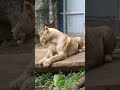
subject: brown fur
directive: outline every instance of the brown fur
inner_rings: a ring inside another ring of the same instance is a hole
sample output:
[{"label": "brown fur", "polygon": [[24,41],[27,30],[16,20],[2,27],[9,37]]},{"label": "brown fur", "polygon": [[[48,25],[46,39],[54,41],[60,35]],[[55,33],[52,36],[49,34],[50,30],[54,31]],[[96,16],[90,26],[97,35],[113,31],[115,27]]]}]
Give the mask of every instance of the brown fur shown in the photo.
[{"label": "brown fur", "polygon": [[21,75],[15,80],[10,83],[9,88],[11,90],[34,90],[34,59],[28,66],[27,68],[22,75]]},{"label": "brown fur", "polygon": [[91,27],[86,27],[86,47],[85,45],[86,49],[86,69],[88,69],[101,65],[106,62],[111,62],[112,60],[112,53],[115,47],[115,43],[116,44],[114,36],[112,32],[111,28],[110,28],[106,26],[98,26],[100,27],[89,28]]},{"label": "brown fur", "polygon": [[81,38],[80,37],[76,37],[72,38],[69,37],[65,34],[61,32],[56,29],[52,28],[47,28],[49,27],[45,26],[43,33],[40,39],[40,40],[43,44],[47,44],[49,43],[48,51],[46,55],[43,59],[39,61],[40,65],[42,64],[46,67],[50,66],[52,63],[57,61],[62,60],[79,52],[79,49],[82,49],[83,45],[83,42]]},{"label": "brown fur", "polygon": [[28,34],[29,35],[33,35],[34,31],[35,31],[34,18],[34,9],[31,3],[25,1],[24,4],[24,9],[22,15],[20,16],[18,21],[14,28],[13,28],[11,32],[13,33],[14,40],[15,39],[16,39],[18,44],[23,43],[25,40]]},{"label": "brown fur", "polygon": [[[18,44],[23,43],[26,39],[27,36],[33,34],[34,34],[35,29],[34,20],[34,11],[33,7],[31,3],[25,1],[24,4],[24,9],[22,15],[20,17],[18,22],[12,30],[11,33],[12,31],[14,39],[16,39]],[[34,90],[34,59],[27,68],[22,75],[20,75],[17,79],[10,83],[9,88],[11,90]]]}]

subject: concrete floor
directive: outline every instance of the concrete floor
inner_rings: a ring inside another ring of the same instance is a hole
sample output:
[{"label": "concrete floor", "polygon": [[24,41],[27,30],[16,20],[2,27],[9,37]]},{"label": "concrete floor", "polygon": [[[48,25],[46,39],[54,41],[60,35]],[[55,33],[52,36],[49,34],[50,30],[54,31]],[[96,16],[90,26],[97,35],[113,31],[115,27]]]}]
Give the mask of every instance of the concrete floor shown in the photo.
[{"label": "concrete floor", "polygon": [[0,90],[5,90],[2,88],[7,88],[9,86],[10,82],[14,80],[21,75],[29,64],[32,59],[34,55],[30,54],[0,54]]},{"label": "concrete floor", "polygon": [[86,90],[120,90],[120,69],[119,71],[120,67],[120,49],[116,49],[114,52],[113,57],[113,61],[111,63],[107,63],[101,66],[90,71],[86,73]]},{"label": "concrete floor", "polygon": [[60,70],[65,71],[78,70],[76,71],[80,70],[80,67],[85,66],[85,52],[79,53],[70,57],[67,58],[67,59],[53,63],[49,68],[44,68],[44,67],[39,65],[38,62],[38,61],[44,57],[47,52],[47,49],[35,49],[35,67],[37,71],[42,71],[40,72],[45,71],[59,71]]}]

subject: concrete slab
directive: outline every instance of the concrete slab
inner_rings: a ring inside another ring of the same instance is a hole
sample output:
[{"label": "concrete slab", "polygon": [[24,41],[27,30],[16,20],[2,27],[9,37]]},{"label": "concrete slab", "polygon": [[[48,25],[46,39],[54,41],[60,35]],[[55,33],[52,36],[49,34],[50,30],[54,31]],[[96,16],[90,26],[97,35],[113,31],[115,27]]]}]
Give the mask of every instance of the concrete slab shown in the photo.
[{"label": "concrete slab", "polygon": [[47,52],[47,49],[36,49],[35,52],[35,67],[37,71],[49,71],[47,70],[52,71],[59,71],[60,70],[64,71],[68,70],[66,71],[76,70],[80,70],[80,67],[84,67],[85,65],[85,52],[79,53],[68,58],[64,60],[53,63],[50,67],[46,68],[42,66],[41,66],[38,64],[39,60],[43,58]]},{"label": "concrete slab", "polygon": [[[0,54],[0,90],[5,90],[2,88],[7,88],[9,85],[9,83],[17,78],[22,74],[29,64],[32,57],[34,61],[34,55],[30,54]],[[4,89],[7,90],[9,89]]]},{"label": "concrete slab", "polygon": [[114,58],[112,63],[108,63],[103,65],[103,66],[96,68],[86,73],[86,90],[120,90],[120,69],[119,71],[120,67],[120,58]]}]

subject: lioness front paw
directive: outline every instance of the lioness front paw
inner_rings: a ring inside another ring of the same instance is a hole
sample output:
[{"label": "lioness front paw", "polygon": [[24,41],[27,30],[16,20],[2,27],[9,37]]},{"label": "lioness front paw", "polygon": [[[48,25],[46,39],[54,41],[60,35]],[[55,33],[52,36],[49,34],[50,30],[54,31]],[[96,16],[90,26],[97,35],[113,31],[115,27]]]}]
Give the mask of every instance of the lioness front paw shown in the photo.
[{"label": "lioness front paw", "polygon": [[43,65],[44,61],[45,60],[40,60],[39,63],[39,65]]},{"label": "lioness front paw", "polygon": [[49,67],[51,64],[52,63],[48,60],[44,62],[43,65],[45,67]]},{"label": "lioness front paw", "polygon": [[10,83],[9,88],[11,90],[19,89],[19,87],[16,81],[14,81]]},{"label": "lioness front paw", "polygon": [[19,41],[18,39],[17,44],[19,44],[19,45],[23,43],[20,39]]},{"label": "lioness front paw", "polygon": [[112,62],[112,56],[110,55],[106,55],[105,58],[105,62],[110,63],[108,62]]}]

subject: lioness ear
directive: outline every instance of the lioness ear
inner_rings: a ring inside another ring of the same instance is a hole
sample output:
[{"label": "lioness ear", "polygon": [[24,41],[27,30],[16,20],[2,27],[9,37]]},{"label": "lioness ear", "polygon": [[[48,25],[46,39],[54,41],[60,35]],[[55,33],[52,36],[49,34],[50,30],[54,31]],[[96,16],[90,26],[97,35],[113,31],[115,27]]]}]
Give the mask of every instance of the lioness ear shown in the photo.
[{"label": "lioness ear", "polygon": [[43,27],[45,28],[45,30],[49,28],[47,26]]},{"label": "lioness ear", "polygon": [[15,31],[14,27],[11,31],[13,33]]},{"label": "lioness ear", "polygon": [[10,31],[13,33],[13,30]]},{"label": "lioness ear", "polygon": [[32,11],[32,4],[26,1],[24,1],[24,11],[28,11],[28,10]]},{"label": "lioness ear", "polygon": [[45,25],[44,31],[47,31],[49,34],[49,28],[46,26]]}]

